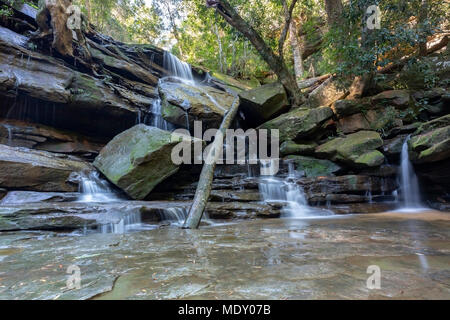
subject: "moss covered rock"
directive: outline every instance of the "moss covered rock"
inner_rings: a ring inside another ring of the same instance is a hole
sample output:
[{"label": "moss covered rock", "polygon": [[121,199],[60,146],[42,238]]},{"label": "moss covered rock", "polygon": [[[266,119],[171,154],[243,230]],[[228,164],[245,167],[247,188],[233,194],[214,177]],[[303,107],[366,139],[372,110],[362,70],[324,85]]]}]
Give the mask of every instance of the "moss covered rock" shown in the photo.
[{"label": "moss covered rock", "polygon": [[293,155],[286,158],[286,159],[295,163],[296,171],[300,172],[304,172],[304,175],[309,178],[321,176],[332,176],[341,170],[340,166],[328,160],[317,159],[312,157],[298,156]]},{"label": "moss covered rock", "polygon": [[240,108],[248,122],[257,125],[269,120],[280,114],[288,108],[289,102],[284,87],[278,82],[270,84],[264,85],[248,91],[244,91],[239,94],[241,100],[241,104]]},{"label": "moss covered rock", "polygon": [[411,158],[414,163],[423,163],[436,162],[450,158],[450,116],[448,115],[426,123],[420,126],[416,133],[409,142],[409,146],[411,153]]},{"label": "moss covered rock", "polygon": [[395,106],[402,109],[406,108],[410,105],[412,101],[410,92],[406,90],[388,90],[381,93],[371,98],[373,104],[377,104],[390,105]]},{"label": "moss covered rock", "polygon": [[280,151],[282,156],[291,155],[311,155],[314,153],[315,149],[318,145],[317,144],[313,142],[307,143],[300,143],[298,144],[292,141],[286,141],[282,143],[280,147]]},{"label": "moss covered rock", "polygon": [[384,161],[384,156],[379,152],[374,152],[383,145],[383,141],[379,133],[372,131],[362,131],[342,137],[336,138],[320,146],[316,150],[316,155],[329,159],[333,161],[341,162],[351,166],[360,167],[375,167],[381,165]]},{"label": "moss covered rock", "polygon": [[117,136],[103,148],[99,156],[95,159],[94,166],[104,174],[109,180],[128,194],[131,198],[140,200],[145,198],[154,188],[158,184],[179,170],[179,166],[173,163],[171,157],[172,148],[182,141],[187,136],[175,135],[167,131],[144,125],[137,125]]},{"label": "moss covered rock", "polygon": [[263,124],[259,129],[278,129],[280,133],[280,142],[291,140],[292,141],[296,141],[313,136],[323,129],[326,125],[328,120],[332,119],[333,113],[332,108],[326,107],[320,107],[312,109],[302,108],[296,109],[288,113],[282,115],[270,121]]}]

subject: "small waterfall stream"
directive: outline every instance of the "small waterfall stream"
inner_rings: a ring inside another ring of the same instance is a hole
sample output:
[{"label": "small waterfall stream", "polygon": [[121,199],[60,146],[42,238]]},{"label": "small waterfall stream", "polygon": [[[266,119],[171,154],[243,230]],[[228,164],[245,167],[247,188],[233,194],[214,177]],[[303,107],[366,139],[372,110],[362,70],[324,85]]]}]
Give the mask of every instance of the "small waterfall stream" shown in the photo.
[{"label": "small waterfall stream", "polygon": [[[325,216],[334,214],[330,211],[326,211],[314,209],[309,206],[303,189],[296,183],[297,173],[294,167],[294,163],[289,162],[289,175],[284,179],[273,176],[261,176],[259,184],[259,188],[263,201],[267,203],[273,202],[286,204],[283,213],[284,217],[291,218],[305,218],[319,216]],[[270,163],[275,160],[271,160],[267,161],[260,161],[262,168],[275,167]]]},{"label": "small waterfall stream", "polygon": [[173,76],[183,79],[187,80],[194,81],[194,79],[191,66],[187,63],[183,61],[182,61],[177,57],[169,52],[165,51],[164,54],[164,68],[170,72]]},{"label": "small waterfall stream", "polygon": [[410,139],[410,136],[408,136],[403,145],[401,155],[401,196],[403,200],[403,208],[408,209],[414,209],[423,208],[423,205],[421,205],[421,201],[420,190],[418,180],[411,162],[409,156],[408,143]]},{"label": "small waterfall stream", "polygon": [[121,201],[114,190],[110,186],[108,181],[101,179],[99,173],[94,171],[87,174],[81,174],[81,179],[79,187],[79,191],[81,195],[79,202],[83,202],[87,203],[92,202],[98,202],[103,203]]}]

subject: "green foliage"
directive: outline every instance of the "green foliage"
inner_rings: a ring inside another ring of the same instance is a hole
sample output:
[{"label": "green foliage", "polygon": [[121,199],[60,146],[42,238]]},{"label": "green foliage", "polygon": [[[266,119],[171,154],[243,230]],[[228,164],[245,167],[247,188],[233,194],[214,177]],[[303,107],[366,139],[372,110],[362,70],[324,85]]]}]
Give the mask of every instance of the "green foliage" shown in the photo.
[{"label": "green foliage", "polygon": [[433,65],[426,59],[411,59],[399,75],[399,78],[395,86],[400,89],[413,89],[417,90],[424,89],[429,89],[435,87],[439,79],[436,75]]},{"label": "green foliage", "polygon": [[24,4],[24,0],[4,0],[4,5],[2,2],[0,5],[0,17],[5,16],[11,16],[12,12],[11,6],[12,7],[17,8]]}]

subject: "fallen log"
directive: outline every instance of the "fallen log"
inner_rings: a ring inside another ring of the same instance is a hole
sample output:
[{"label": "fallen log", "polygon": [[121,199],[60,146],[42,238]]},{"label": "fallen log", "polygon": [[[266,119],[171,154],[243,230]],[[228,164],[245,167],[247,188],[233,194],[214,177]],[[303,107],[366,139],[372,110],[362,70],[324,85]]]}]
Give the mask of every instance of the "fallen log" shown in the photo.
[{"label": "fallen log", "polygon": [[321,76],[307,79],[302,81],[299,81],[298,84],[300,90],[308,88],[313,86],[316,84],[324,81],[331,77],[331,74],[328,74]]},{"label": "fallen log", "polygon": [[215,137],[215,139],[206,159],[200,177],[194,199],[187,218],[183,226],[183,229],[197,229],[199,226],[202,218],[209,198],[211,193],[212,184],[217,161],[221,153],[216,151],[222,150],[223,142],[226,135],[226,131],[230,126],[237,113],[239,106],[239,98],[236,96],[234,101],[231,107],[225,115],[221,125]]}]

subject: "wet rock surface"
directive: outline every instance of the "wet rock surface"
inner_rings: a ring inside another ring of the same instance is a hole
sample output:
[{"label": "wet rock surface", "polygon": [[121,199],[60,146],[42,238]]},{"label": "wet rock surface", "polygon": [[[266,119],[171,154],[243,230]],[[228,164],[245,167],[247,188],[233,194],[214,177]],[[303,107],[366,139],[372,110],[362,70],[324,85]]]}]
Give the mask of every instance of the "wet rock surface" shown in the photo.
[{"label": "wet rock surface", "polygon": [[65,155],[59,155],[43,151],[38,151],[25,148],[14,148],[4,145],[0,145],[0,187],[7,189],[37,191],[62,192],[72,192],[78,190],[78,184],[72,180],[74,174],[81,172],[88,172],[93,170],[92,166],[78,158]]},{"label": "wet rock surface", "polygon": [[[197,231],[168,228],[121,235],[95,234],[83,237],[46,232],[34,233],[0,233],[0,258],[2,265],[0,273],[0,299],[414,299],[449,299],[449,215],[444,213],[427,212],[422,214],[396,214],[370,215],[337,219],[301,220],[265,220],[203,228]],[[372,291],[367,288],[367,267],[378,264],[382,272],[381,289]],[[71,265],[79,265],[81,273],[81,289],[70,290],[66,287],[67,269]]]},{"label": "wet rock surface", "polygon": [[178,81],[169,81],[170,79],[162,81],[159,85],[159,91],[162,98],[162,112],[163,118],[169,122],[185,128],[193,128],[195,121],[202,121],[203,127],[218,129],[225,113],[232,105],[235,99],[231,94],[211,87],[196,85],[193,83]]}]

